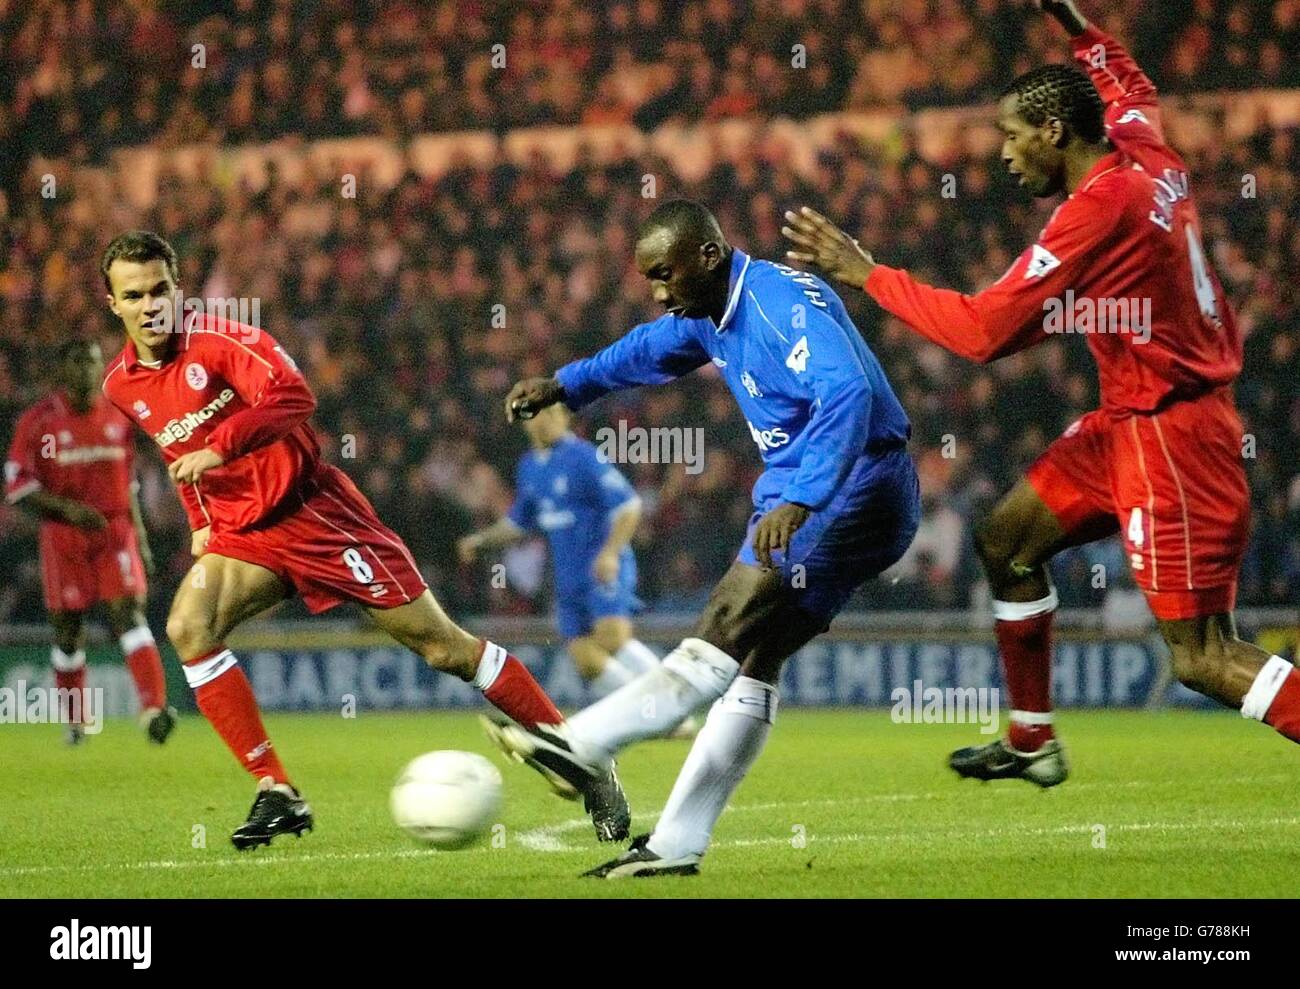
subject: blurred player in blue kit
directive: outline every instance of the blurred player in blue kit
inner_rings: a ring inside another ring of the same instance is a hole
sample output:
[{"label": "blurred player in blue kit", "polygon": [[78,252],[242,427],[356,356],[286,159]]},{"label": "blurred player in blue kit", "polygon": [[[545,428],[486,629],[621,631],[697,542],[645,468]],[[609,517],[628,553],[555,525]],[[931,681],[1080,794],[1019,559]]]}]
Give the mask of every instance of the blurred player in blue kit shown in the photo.
[{"label": "blurred player in blue kit", "polygon": [[515,501],[507,515],[494,524],[462,538],[458,543],[459,558],[469,563],[482,552],[512,544],[532,534],[545,534],[550,548],[555,587],[556,623],[580,675],[600,697],[659,667],[659,656],[635,637],[631,616],[642,606],[635,594],[637,569],[630,542],[641,516],[641,501],[627,479],[614,466],[603,461],[595,446],[570,431],[570,413],[563,405],[553,405],[522,424],[533,447],[519,460]]},{"label": "blurred player in blue kit", "polygon": [[716,586],[695,629],[662,663],[554,728],[505,726],[489,729],[499,747],[549,777],[579,788],[611,766],[616,752],[635,741],[658,736],[698,710],[712,706],[652,834],[637,837],[625,854],[586,873],[596,878],[695,873],[726,803],[760,753],[775,717],[779,674],[787,658],[827,628],[857,587],[899,560],[916,532],[920,510],[918,481],[907,446],[911,426],[878,363],[832,289],[817,276],[751,257],[728,243],[711,211],[698,203],[675,199],[656,208],[639,226],[635,262],[667,315],[638,327],[596,355],[567,364],[552,377],[517,382],[506,398],[507,418],[527,418],[558,402],[575,411],[615,390],[667,383],[712,361],[733,394],[766,468],[752,489],[754,512],[738,557]]}]

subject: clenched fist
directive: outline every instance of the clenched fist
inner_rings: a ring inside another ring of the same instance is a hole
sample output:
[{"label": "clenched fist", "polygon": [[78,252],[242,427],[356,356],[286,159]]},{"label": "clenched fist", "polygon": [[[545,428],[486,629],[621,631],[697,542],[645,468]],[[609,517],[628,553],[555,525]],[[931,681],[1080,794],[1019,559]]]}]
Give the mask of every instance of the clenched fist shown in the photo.
[{"label": "clenched fist", "polygon": [[518,419],[530,419],[543,409],[562,400],[564,393],[563,386],[554,378],[537,377],[523,380],[515,384],[508,394],[505,402],[507,421],[512,423]]}]

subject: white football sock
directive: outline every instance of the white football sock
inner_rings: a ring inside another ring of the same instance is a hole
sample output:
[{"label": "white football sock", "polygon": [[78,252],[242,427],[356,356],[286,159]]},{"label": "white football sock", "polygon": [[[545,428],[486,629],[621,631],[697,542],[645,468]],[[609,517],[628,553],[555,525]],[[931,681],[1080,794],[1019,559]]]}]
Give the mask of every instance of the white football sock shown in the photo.
[{"label": "white football sock", "polygon": [[610,657],[601,671],[587,682],[597,698],[602,698],[634,680],[634,674],[621,664],[617,659]]},{"label": "white football sock", "polygon": [[639,640],[631,638],[615,653],[615,658],[627,669],[635,674],[649,672],[655,669],[660,665],[661,661],[656,653]]},{"label": "white football sock", "polygon": [[708,847],[714,826],[733,792],[761,752],[774,721],[778,697],[775,687],[756,679],[742,676],[735,679],[723,697],[713,706],[680,772],[661,817],[648,843],[649,850],[664,858],[676,858],[686,855],[702,855]]},{"label": "white football sock", "polygon": [[720,649],[701,639],[687,638],[669,654],[657,668],[641,675],[613,693],[589,706],[567,720],[568,733],[579,754],[593,761],[605,761],[631,742],[657,737],[675,726],[696,710],[720,698],[739,670],[739,664]]},{"label": "white football sock", "polygon": [[66,653],[57,646],[51,646],[51,665],[58,672],[73,672],[84,667],[86,663],[85,650],[80,648],[75,650],[71,653]]},{"label": "white football sock", "polygon": [[1266,715],[1282,686],[1295,667],[1280,656],[1272,655],[1264,664],[1243,699],[1241,711],[1243,717],[1264,721]]}]

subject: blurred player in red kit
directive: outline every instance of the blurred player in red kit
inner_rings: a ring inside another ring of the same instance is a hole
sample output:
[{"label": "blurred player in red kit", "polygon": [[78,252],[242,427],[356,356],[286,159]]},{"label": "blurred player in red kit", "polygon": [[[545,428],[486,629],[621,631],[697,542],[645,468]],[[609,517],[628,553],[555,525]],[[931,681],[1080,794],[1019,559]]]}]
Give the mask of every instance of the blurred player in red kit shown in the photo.
[{"label": "blurred player in red kit", "polygon": [[903,271],[880,265],[850,237],[811,209],[786,214],[793,259],[817,264],[865,292],[918,333],[961,356],[984,363],[1039,343],[1066,325],[1083,334],[1099,368],[1102,407],[1066,428],[976,530],[976,546],[993,590],[996,631],[1012,710],[1008,739],[954,752],[949,763],[962,776],[984,779],[1018,777],[1049,787],[1065,779],[1068,767],[1054,731],[1050,700],[1051,624],[1057,598],[1044,565],[1059,550],[1121,532],[1129,564],[1171,649],[1174,671],[1183,683],[1300,742],[1300,675],[1290,663],[1238,638],[1233,615],[1238,573],[1247,542],[1250,506],[1243,462],[1243,432],[1231,389],[1242,364],[1241,333],[1204,252],[1186,164],[1164,141],[1155,87],[1116,40],[1085,20],[1072,2],[1039,1],[1071,34],[1078,68],[1048,64],[1015,80],[998,103],[1003,161],[1034,197],[1067,195],[1037,239],[996,283],[973,296],[929,287]]},{"label": "blurred player in red kit", "polygon": [[[66,342],[57,350],[57,388],[19,417],[5,467],[6,501],[40,517],[39,539],[45,603],[54,635],[51,659],[57,687],[81,692],[85,685],[84,616],[95,604],[102,603],[136,686],[141,706],[141,722],[152,742],[163,743],[175,726],[175,713],[166,705],[166,686],[159,653],[144,614],[149,551],[132,475],[133,443],[130,424],[99,391],[105,363],[98,343],[79,339]],[[69,703],[60,714],[68,724],[68,741],[74,745],[85,739],[78,704]]]},{"label": "blurred player in red kit", "polygon": [[[360,604],[378,626],[436,669],[473,682],[497,708],[524,726],[561,724],[562,717],[523,664],[500,647],[460,629],[443,611],[426,586],[408,549],[343,472],[321,461],[317,439],[308,421],[317,403],[302,374],[277,342],[260,329],[195,311],[178,318],[177,258],[169,243],[153,233],[133,230],[114,239],[100,261],[110,309],[122,322],[127,338],[123,351],[109,365],[102,387],[110,400],[158,443],[191,522],[194,563],[175,596],[166,626],[199,707],[239,761],[259,781],[249,819],[231,836],[238,849],[269,843],[278,834],[300,834],[313,826],[310,808],[293,785],[267,735],[250,684],[224,640],[235,626],[296,593],[315,614],[348,600]],[[627,835],[627,803],[613,771],[580,789],[601,838],[614,841]]]}]

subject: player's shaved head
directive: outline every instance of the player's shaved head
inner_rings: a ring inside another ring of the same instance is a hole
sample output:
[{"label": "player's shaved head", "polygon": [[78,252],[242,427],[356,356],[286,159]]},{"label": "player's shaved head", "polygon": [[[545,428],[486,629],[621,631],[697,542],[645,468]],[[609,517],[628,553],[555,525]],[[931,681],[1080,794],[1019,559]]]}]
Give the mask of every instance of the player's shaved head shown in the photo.
[{"label": "player's shaved head", "polygon": [[60,343],[56,351],[55,379],[72,397],[76,406],[83,407],[87,406],[92,395],[97,391],[104,372],[104,363],[101,347],[95,340],[84,338],[71,338]]},{"label": "player's shaved head", "polygon": [[71,363],[97,359],[103,355],[99,343],[92,339],[77,337],[66,340],[59,344],[56,351],[56,358],[59,363]]},{"label": "player's shaved head", "polygon": [[680,199],[667,201],[654,209],[639,225],[636,252],[637,267],[651,283],[655,300],[672,314],[690,318],[711,317],[718,321],[724,312],[732,252],[713,213],[702,204],[689,200]]},{"label": "player's shaved head", "polygon": [[654,209],[638,227],[638,240],[657,230],[664,230],[675,240],[700,245],[710,241],[725,244],[725,239],[715,216],[707,207],[693,200],[679,199],[667,201]]}]

